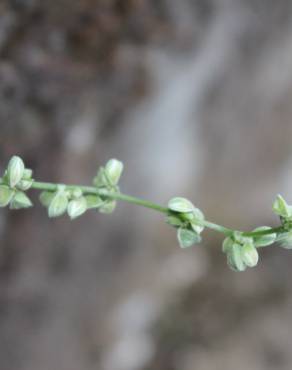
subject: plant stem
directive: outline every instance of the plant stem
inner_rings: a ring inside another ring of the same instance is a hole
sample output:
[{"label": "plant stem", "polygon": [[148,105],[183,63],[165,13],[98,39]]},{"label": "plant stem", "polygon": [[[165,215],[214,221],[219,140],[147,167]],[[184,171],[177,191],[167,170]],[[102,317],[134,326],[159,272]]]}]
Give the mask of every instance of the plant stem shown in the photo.
[{"label": "plant stem", "polygon": [[242,235],[248,237],[253,237],[267,235],[277,233],[275,234],[285,232],[285,230],[283,226],[278,226],[280,227],[277,227],[265,230],[261,230],[252,232],[243,232]]},{"label": "plant stem", "polygon": [[105,189],[98,189],[94,187],[86,186],[73,185],[57,184],[41,182],[34,182],[31,187],[32,188],[40,190],[52,191],[56,191],[60,185],[65,185],[67,189],[70,189],[78,187],[82,190],[84,194],[93,194],[109,198],[123,201],[155,210],[166,214],[168,211],[168,209],[162,206],[149,201],[121,193],[111,192]]},{"label": "plant stem", "polygon": [[[91,186],[69,185],[58,183],[54,183],[33,181],[31,188],[33,189],[45,191],[49,191],[53,192],[58,190],[59,186],[64,186],[68,189],[80,188],[84,194],[92,194],[101,196],[107,198],[124,201],[133,204],[157,211],[164,214],[168,214],[169,210],[168,208],[144,199],[139,198],[118,192],[112,192],[105,189],[100,189]],[[200,221],[201,225],[209,229],[222,233],[226,236],[231,236],[235,230],[231,229],[215,223],[205,220]],[[242,232],[242,236],[251,237],[261,236],[276,233],[278,234],[286,232],[282,225],[278,227],[273,228],[266,230],[262,230],[251,232]],[[0,176],[0,184],[4,183],[3,179]]]},{"label": "plant stem", "polygon": [[203,221],[202,222],[202,226],[206,226],[205,227],[224,234],[227,236],[231,236],[234,231],[235,230],[230,229],[215,223],[205,220]]}]

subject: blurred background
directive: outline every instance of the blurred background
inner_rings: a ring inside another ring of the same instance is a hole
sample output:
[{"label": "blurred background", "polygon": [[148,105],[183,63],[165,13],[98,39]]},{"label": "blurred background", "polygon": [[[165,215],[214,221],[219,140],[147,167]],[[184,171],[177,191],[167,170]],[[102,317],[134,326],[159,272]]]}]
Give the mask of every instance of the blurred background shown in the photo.
[{"label": "blurred background", "polygon": [[[259,225],[276,225],[278,221],[271,211],[272,202],[278,192],[292,202],[292,2],[288,0],[82,0],[39,1],[34,0],[0,0],[0,168],[2,172],[12,154],[20,154],[39,180],[89,184],[99,166],[112,157],[120,158],[126,166],[120,186],[124,192],[165,204],[172,196],[187,196],[202,210],[208,219],[235,228],[249,230]],[[3,209],[0,213],[0,370],[231,370],[292,369],[292,253],[280,248],[264,248],[258,267],[238,274],[229,270],[221,250],[222,236],[210,231],[204,233],[203,244],[187,250],[178,248],[174,230],[166,226],[162,216],[151,211],[120,202],[114,215],[101,215],[92,211],[71,223],[66,217],[50,221],[33,191],[35,206],[32,210],[13,212]]]}]

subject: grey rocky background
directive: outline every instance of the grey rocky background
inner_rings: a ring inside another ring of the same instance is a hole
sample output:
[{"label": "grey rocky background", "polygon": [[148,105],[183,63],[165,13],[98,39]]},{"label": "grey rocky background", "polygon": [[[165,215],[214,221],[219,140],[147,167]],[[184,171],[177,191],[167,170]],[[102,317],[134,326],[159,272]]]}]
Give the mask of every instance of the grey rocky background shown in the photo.
[{"label": "grey rocky background", "polygon": [[[210,219],[235,228],[250,229],[260,224],[277,224],[270,207],[277,191],[292,201],[292,3],[287,0],[180,0],[70,0],[48,1],[26,0],[1,0],[0,7],[0,160],[2,170],[11,154],[20,154],[34,170],[37,179],[82,183],[88,183],[99,166],[112,156],[123,160],[126,168],[121,184],[123,191],[164,203],[174,195],[187,195]],[[73,223],[65,219],[49,220],[40,205],[29,211],[10,212],[3,209],[0,214],[0,370],[175,370],[292,369],[292,302],[291,297],[292,253],[278,248],[263,250],[259,267],[240,275],[229,271],[220,250],[221,237],[211,232],[205,233],[203,245],[190,250],[179,250],[173,232],[158,214],[125,204],[121,204],[112,216],[89,213]]]}]

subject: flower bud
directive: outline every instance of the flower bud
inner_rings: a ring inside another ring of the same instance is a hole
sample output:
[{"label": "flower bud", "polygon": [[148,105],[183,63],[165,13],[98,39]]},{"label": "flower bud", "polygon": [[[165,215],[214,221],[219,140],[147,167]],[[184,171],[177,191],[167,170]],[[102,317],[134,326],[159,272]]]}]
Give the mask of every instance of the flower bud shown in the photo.
[{"label": "flower bud", "polygon": [[117,185],[123,170],[123,164],[122,162],[117,160],[118,159],[111,159],[106,163],[105,170],[106,174],[112,185]]},{"label": "flower bud", "polygon": [[66,212],[68,204],[68,198],[65,190],[61,189],[56,192],[51,201],[48,208],[48,213],[49,217],[56,217],[60,216]]},{"label": "flower bud", "polygon": [[183,223],[183,221],[179,218],[173,215],[168,215],[166,218],[166,223],[167,223],[172,226],[177,227],[181,226]]},{"label": "flower bud", "polygon": [[241,245],[245,244],[246,243],[251,243],[253,242],[253,238],[244,236],[242,235],[243,233],[239,231],[234,231],[233,233],[233,237],[234,241]]},{"label": "flower bud", "polygon": [[17,191],[13,197],[10,203],[10,209],[17,209],[28,208],[32,206],[32,203],[25,193],[21,191]]},{"label": "flower bud", "polygon": [[101,206],[104,202],[98,195],[87,195],[83,198],[85,198],[87,206],[87,209],[97,208]]},{"label": "flower bud", "polygon": [[25,169],[23,175],[22,179],[25,180],[31,180],[33,172],[31,169]]},{"label": "flower bud", "polygon": [[246,265],[243,260],[241,254],[241,247],[239,244],[235,243],[234,242],[229,250],[228,248],[227,257],[227,263],[232,270],[235,271],[243,271],[246,269]]},{"label": "flower bud", "polygon": [[279,240],[279,246],[285,249],[292,249],[292,231],[291,231],[281,234],[277,239],[278,242]]},{"label": "flower bud", "polygon": [[0,207],[4,207],[8,205],[10,202],[14,194],[14,191],[7,186],[5,185],[0,185]]},{"label": "flower bud", "polygon": [[241,248],[241,257],[244,263],[249,267],[253,267],[257,265],[259,257],[258,254],[257,250],[252,243],[245,243]]},{"label": "flower bud", "polygon": [[[276,240],[277,234],[275,233],[270,233],[272,234],[261,235],[253,237],[255,247],[264,247],[273,244]],[[253,232],[269,230],[271,230],[271,227],[265,226],[261,226],[263,227],[259,227],[253,230]]]},{"label": "flower bud", "polygon": [[191,221],[190,221],[192,229],[197,233],[199,234],[203,231],[204,227],[201,223],[204,221],[204,215],[200,209],[196,208],[195,207],[192,213],[193,217]]},{"label": "flower bud", "polygon": [[55,193],[54,192],[44,191],[40,193],[39,199],[42,205],[46,207],[49,207],[50,204],[55,195]]},{"label": "flower bud", "polygon": [[223,242],[222,247],[222,252],[224,253],[228,253],[229,251],[232,247],[234,243],[234,242],[231,237],[226,237]]},{"label": "flower bud", "polygon": [[28,190],[32,185],[33,184],[33,180],[32,179],[30,180],[22,180],[18,183],[16,187],[17,187],[17,189],[24,191]]},{"label": "flower bud", "polygon": [[105,187],[109,186],[110,185],[108,179],[106,175],[105,169],[102,167],[100,167],[98,171],[96,176],[94,177],[93,182],[94,186],[98,188]]},{"label": "flower bud", "polygon": [[284,199],[281,195],[277,195],[275,202],[273,204],[273,211],[278,215],[284,218],[288,218],[292,216],[292,207],[288,205]]},{"label": "flower bud", "polygon": [[79,187],[74,187],[74,188],[70,190],[69,195],[70,196],[74,199],[77,199],[81,197],[82,195],[82,189]]},{"label": "flower bud", "polygon": [[174,197],[176,198],[172,198],[168,203],[168,208],[173,211],[181,213],[186,213],[193,212],[195,208],[193,204],[188,200],[186,198],[178,197]]},{"label": "flower bud", "polygon": [[99,208],[99,212],[103,213],[108,214],[112,213],[115,209],[116,207],[116,203],[118,203],[114,200],[108,200],[110,201],[105,201]]},{"label": "flower bud", "polygon": [[190,247],[195,244],[200,242],[202,240],[201,239],[200,235],[195,232],[195,231],[180,227],[177,232],[177,237],[181,248],[186,248]]},{"label": "flower bud", "polygon": [[13,156],[10,160],[8,164],[7,170],[7,174],[8,182],[10,187],[13,188],[20,182],[24,173],[25,168],[24,163],[21,158],[17,156]]},{"label": "flower bud", "polygon": [[74,219],[80,216],[84,213],[85,213],[87,209],[87,205],[86,200],[84,197],[79,197],[81,198],[71,200],[68,205],[67,211],[70,218],[73,219]]}]

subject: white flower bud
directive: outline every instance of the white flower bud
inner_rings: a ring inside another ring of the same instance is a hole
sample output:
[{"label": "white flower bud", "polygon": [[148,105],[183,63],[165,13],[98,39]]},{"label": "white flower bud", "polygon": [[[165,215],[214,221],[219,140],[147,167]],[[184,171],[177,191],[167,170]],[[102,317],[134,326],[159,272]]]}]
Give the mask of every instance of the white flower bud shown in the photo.
[{"label": "white flower bud", "polygon": [[110,201],[105,201],[99,208],[99,212],[102,213],[108,214],[112,213],[115,209],[116,207],[116,203],[118,203],[114,200],[108,200]]},{"label": "white flower bud", "polygon": [[46,207],[49,207],[50,204],[55,195],[55,193],[54,192],[44,191],[40,193],[39,199],[42,205]]},{"label": "white flower bud", "polygon": [[87,205],[86,200],[84,197],[79,197],[81,198],[71,200],[68,205],[67,211],[70,218],[73,219],[74,219],[80,216],[84,213],[85,213],[87,209]]},{"label": "white flower bud", "polygon": [[234,243],[234,242],[231,237],[226,237],[223,242],[222,247],[222,252],[224,253],[228,253]]},{"label": "white flower bud", "polygon": [[33,182],[32,178],[31,180],[22,180],[16,185],[17,189],[24,191],[28,190],[32,186]]},{"label": "white flower bud", "polygon": [[123,169],[123,163],[120,161],[116,159],[110,159],[106,164],[105,169],[106,175],[110,181],[112,185],[117,185],[121,176]]},{"label": "white flower bud", "polygon": [[239,244],[235,243],[234,242],[229,250],[228,248],[227,257],[227,263],[232,270],[235,271],[243,271],[246,269],[246,265],[243,260],[241,254],[241,247]]},{"label": "white flower bud", "polygon": [[33,172],[31,169],[25,169],[23,175],[22,179],[25,180],[31,180]]},{"label": "white flower bud", "polygon": [[205,226],[202,226],[201,222],[204,221],[204,215],[200,209],[196,208],[195,207],[192,213],[193,217],[194,218],[190,221],[192,229],[199,234],[203,231],[204,227]]},{"label": "white flower bud", "polygon": [[70,198],[71,196],[73,199],[77,199],[81,197],[83,193],[82,194],[82,189],[79,187],[74,187],[72,190],[71,188],[68,194]]},{"label": "white flower bud", "polygon": [[288,218],[292,216],[292,207],[288,205],[284,199],[281,195],[277,195],[276,199],[273,204],[273,211],[278,215],[284,218]]},{"label": "white flower bud", "polygon": [[177,232],[177,237],[181,248],[186,248],[190,247],[195,244],[199,243],[201,240],[201,238],[199,234],[198,234],[194,231],[181,227],[180,227]]},{"label": "white flower bud", "polygon": [[7,170],[7,174],[8,182],[10,187],[13,188],[20,182],[24,173],[25,168],[24,163],[21,158],[17,156],[13,156],[10,160],[8,164]]},{"label": "white flower bud", "polygon": [[96,176],[94,177],[93,182],[94,186],[98,188],[105,187],[109,186],[110,185],[108,179],[106,175],[105,169],[102,167],[100,167],[98,171]]},{"label": "white flower bud", "polygon": [[174,197],[176,198],[172,198],[168,203],[168,208],[173,211],[181,213],[186,213],[193,212],[195,208],[193,204],[187,199],[182,197]]},{"label": "white flower bud", "polygon": [[65,190],[61,189],[56,192],[51,201],[48,208],[48,213],[49,217],[57,217],[62,215],[66,212],[68,204],[68,198]]},{"label": "white flower bud", "polygon": [[281,234],[277,239],[278,242],[279,240],[279,246],[285,249],[292,249],[292,231],[291,231]]},{"label": "white flower bud", "polygon": [[32,206],[32,203],[25,193],[21,191],[17,191],[13,197],[10,203],[10,209],[17,209],[28,208]]},{"label": "white flower bud", "polygon": [[257,250],[252,243],[245,243],[241,248],[241,257],[244,263],[249,267],[253,267],[257,265],[259,257],[258,254]]}]

